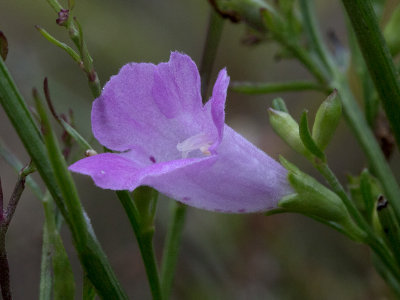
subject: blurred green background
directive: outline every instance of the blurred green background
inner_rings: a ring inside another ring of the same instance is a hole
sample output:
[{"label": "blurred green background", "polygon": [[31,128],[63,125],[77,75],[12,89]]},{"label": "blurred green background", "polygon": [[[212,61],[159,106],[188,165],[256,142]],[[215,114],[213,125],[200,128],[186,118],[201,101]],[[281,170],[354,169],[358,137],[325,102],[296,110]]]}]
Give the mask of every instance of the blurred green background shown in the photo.
[{"label": "blurred green background", "polygon": [[[390,295],[385,285],[374,270],[366,247],[355,243],[326,227],[299,215],[222,215],[189,208],[182,244],[173,294],[175,299],[388,299]],[[191,56],[196,63],[200,62],[210,8],[207,1],[183,0],[114,0],[76,1],[75,14],[80,22],[102,84],[126,62],[167,62],[171,50],[179,50]],[[63,51],[46,41],[33,26],[39,24],[60,40],[70,43],[66,31],[55,23],[57,16],[44,0],[0,0],[0,28],[9,40],[9,55],[6,62],[26,100],[31,102],[31,91],[33,87],[41,88],[44,77],[48,77],[53,100],[58,112],[66,112],[70,108],[74,111],[76,126],[84,136],[90,138],[90,111],[92,98],[84,75],[75,63]],[[149,299],[150,295],[143,266],[135,239],[123,211],[114,193],[96,188],[89,177],[75,176],[82,200],[100,240],[120,280],[132,299]],[[273,98],[279,95],[285,99],[289,108],[297,119],[305,107],[313,114],[325,96],[316,92],[308,92],[259,96],[245,96],[229,92],[226,110],[227,123],[274,158],[281,154],[311,173],[316,174],[304,159],[293,153],[272,131],[268,123],[267,110]],[[276,60],[277,46],[273,43],[247,47],[241,43],[245,30],[244,26],[226,22],[217,56],[212,81],[219,69],[226,66],[232,80],[261,81],[280,81],[309,78],[308,73],[294,60]],[[10,262],[12,286],[16,299],[37,299],[39,284],[41,240],[43,214],[40,202],[27,190],[23,196],[9,231],[7,242]],[[364,166],[364,158],[343,120],[332,143],[327,150],[330,164],[342,181],[348,173],[357,174]],[[322,31],[334,30],[342,42],[346,43],[343,12],[338,1],[319,0],[317,6]],[[28,157],[4,113],[0,109],[0,137],[23,162],[28,163]],[[163,197],[159,202],[155,241],[158,257],[160,258],[172,200]],[[6,200],[10,195],[17,177],[12,170],[0,159],[0,173]],[[64,228],[63,233],[79,287],[81,280],[80,268],[72,246],[68,230]],[[77,159],[83,155],[75,149],[74,154]]]}]

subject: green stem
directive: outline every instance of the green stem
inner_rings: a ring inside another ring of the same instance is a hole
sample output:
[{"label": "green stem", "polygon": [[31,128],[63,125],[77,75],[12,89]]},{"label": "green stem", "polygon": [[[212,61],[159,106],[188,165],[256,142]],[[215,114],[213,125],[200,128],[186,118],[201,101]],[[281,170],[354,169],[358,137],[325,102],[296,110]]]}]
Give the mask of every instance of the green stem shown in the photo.
[{"label": "green stem", "polygon": [[319,67],[311,58],[308,52],[305,51],[299,44],[291,42],[290,40],[285,38],[281,36],[277,33],[275,33],[276,37],[277,40],[292,53],[292,55],[296,57],[309,71],[316,79],[320,84],[325,85],[327,81],[325,75],[321,72]]},{"label": "green stem", "polygon": [[[370,0],[342,0],[356,35],[362,53],[368,68],[370,74],[392,127],[398,145],[400,145],[400,85],[398,79],[396,70],[391,56],[382,34],[372,6]],[[398,206],[399,210],[396,209],[398,219],[400,220],[400,201]]]},{"label": "green stem", "polygon": [[[161,276],[162,294],[164,300],[168,299],[170,296],[172,286],[182,233],[184,226],[185,217],[187,208],[182,204],[177,203],[174,212],[172,222],[168,228],[166,243],[164,247]],[[206,97],[209,87],[210,79],[215,58],[223,27],[224,22],[219,14],[213,9],[211,9],[205,44],[203,49],[203,53],[200,68],[200,72],[202,83],[201,93],[202,93],[203,102],[207,101]]]},{"label": "green stem", "polygon": [[366,232],[367,236],[365,241],[373,250],[380,258],[385,265],[397,279],[400,279],[400,272],[397,264],[387,247],[382,241],[377,238],[375,234],[357,209],[354,204],[349,198],[346,193],[343,187],[340,183],[337,178],[329,167],[326,163],[316,163],[315,166],[324,177],[330,185],[332,189],[341,199],[345,205],[350,214],[356,223],[360,228]]},{"label": "green stem", "polygon": [[326,88],[316,83],[308,81],[292,81],[288,82],[276,82],[262,83],[240,82],[235,82],[231,83],[230,88],[232,91],[247,94],[253,94],[255,95],[260,94],[264,94],[280,92],[297,91],[303,91],[312,90],[319,91],[328,92]]},{"label": "green stem", "polygon": [[215,10],[211,10],[209,18],[208,30],[205,43],[204,45],[200,68],[201,86],[201,93],[203,97],[203,102],[207,101],[206,97],[208,92],[209,84],[213,66],[221,36],[223,28],[224,21],[221,17]]},{"label": "green stem", "polygon": [[10,287],[9,268],[7,253],[6,249],[5,244],[6,229],[4,225],[0,224],[0,286],[2,298],[4,300],[11,300],[12,298],[11,289]]},{"label": "green stem", "polygon": [[153,237],[154,228],[149,226],[147,227],[142,227],[143,224],[139,222],[140,218],[139,212],[134,202],[127,191],[117,191],[116,193],[127,215],[138,242],[139,247],[145,267],[152,295],[154,300],[162,299],[162,297],[158,272],[152,239]]},{"label": "green stem", "polygon": [[186,211],[187,207],[179,202],[174,203],[172,220],[169,224],[163,256],[161,271],[161,275],[162,289],[163,299],[168,299],[170,296],[173,281],[174,277],[180,242],[185,221]]},{"label": "green stem", "polygon": [[363,115],[358,106],[351,92],[345,77],[336,73],[336,80],[332,83],[333,87],[337,88],[343,104],[346,119],[363,150],[366,155],[371,166],[376,175],[379,179],[385,193],[395,212],[398,219],[400,219],[400,190],[395,178],[377,142]]},{"label": "green stem", "polygon": [[322,40],[320,33],[317,29],[318,27],[317,23],[315,19],[315,15],[314,10],[312,6],[313,4],[312,0],[299,0],[300,10],[303,17],[303,24],[305,32],[308,37],[310,44],[312,50],[316,53],[324,68],[327,75],[331,75],[334,69],[333,63],[331,58]]}]

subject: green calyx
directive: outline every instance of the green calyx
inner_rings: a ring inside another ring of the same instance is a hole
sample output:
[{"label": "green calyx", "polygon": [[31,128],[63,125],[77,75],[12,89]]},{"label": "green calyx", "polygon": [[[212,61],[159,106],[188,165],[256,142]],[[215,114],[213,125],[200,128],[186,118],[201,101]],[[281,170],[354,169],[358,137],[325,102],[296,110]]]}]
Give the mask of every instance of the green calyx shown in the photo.
[{"label": "green calyx", "polygon": [[302,172],[296,167],[281,157],[281,162],[288,170],[288,180],[290,184],[294,189],[295,193],[285,196],[279,201],[278,206],[288,211],[303,214],[335,228],[344,233],[354,240],[361,241],[364,236],[364,232],[354,223],[341,199],[333,192],[321,184],[314,178]]}]

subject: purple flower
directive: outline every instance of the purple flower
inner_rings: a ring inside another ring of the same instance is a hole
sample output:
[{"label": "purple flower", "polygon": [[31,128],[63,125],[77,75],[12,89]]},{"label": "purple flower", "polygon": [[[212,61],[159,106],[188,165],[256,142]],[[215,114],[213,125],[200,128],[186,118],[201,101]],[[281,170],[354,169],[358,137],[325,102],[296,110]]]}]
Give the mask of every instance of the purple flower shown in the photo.
[{"label": "purple flower", "polygon": [[188,205],[207,210],[234,213],[257,212],[275,208],[279,199],[292,191],[286,178],[287,172],[283,167],[245,139],[224,123],[224,109],[229,79],[225,69],[220,71],[210,100],[203,106],[200,91],[200,77],[195,63],[187,56],[177,52],[172,52],[169,62],[156,65],[148,63],[131,63],[124,66],[105,86],[100,97],[94,101],[91,118],[93,134],[102,145],[117,152],[100,154],[83,159],[70,166],[70,170],[91,176],[97,186],[105,189],[120,190],[132,190],[141,185],[151,186],[168,196]]}]

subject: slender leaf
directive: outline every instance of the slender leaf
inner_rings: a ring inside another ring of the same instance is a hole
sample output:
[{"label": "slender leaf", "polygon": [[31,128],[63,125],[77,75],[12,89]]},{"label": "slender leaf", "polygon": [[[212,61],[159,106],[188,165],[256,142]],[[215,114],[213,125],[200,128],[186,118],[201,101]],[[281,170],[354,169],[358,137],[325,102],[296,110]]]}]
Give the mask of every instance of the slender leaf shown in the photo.
[{"label": "slender leaf", "polygon": [[311,135],[308,126],[307,113],[308,112],[304,111],[301,117],[301,120],[299,126],[299,131],[300,137],[304,145],[310,152],[323,161],[327,160],[326,159],[325,155],[320,149],[314,141]]},{"label": "slender leaf", "polygon": [[[88,276],[96,288],[100,297],[111,299],[127,299],[112,270],[110,265],[93,232],[90,228],[90,224],[87,224],[90,233],[87,237],[86,243],[82,244],[77,243],[81,239],[76,235],[85,234],[72,229],[76,226],[72,222],[62,198],[61,193],[56,181],[54,172],[47,156],[48,155],[41,136],[26,105],[16,87],[2,59],[0,59],[0,103],[4,109],[8,117],[12,123],[25,147],[32,159],[36,167],[73,234],[74,244],[78,253],[82,264],[88,274]],[[89,223],[88,218],[85,217],[85,221]]]},{"label": "slender leaf", "polygon": [[343,3],[353,27],[355,33],[370,74],[373,81],[393,130],[398,145],[400,145],[400,84],[398,79],[398,75],[388,48],[386,44],[380,28],[370,0],[342,0]]},{"label": "slender leaf", "polygon": [[317,83],[306,81],[294,81],[290,82],[275,82],[263,83],[241,82],[233,82],[230,87],[231,91],[247,94],[255,94],[253,95],[262,94],[275,93],[279,92],[298,91],[316,90],[319,91],[326,91],[326,88]]}]

